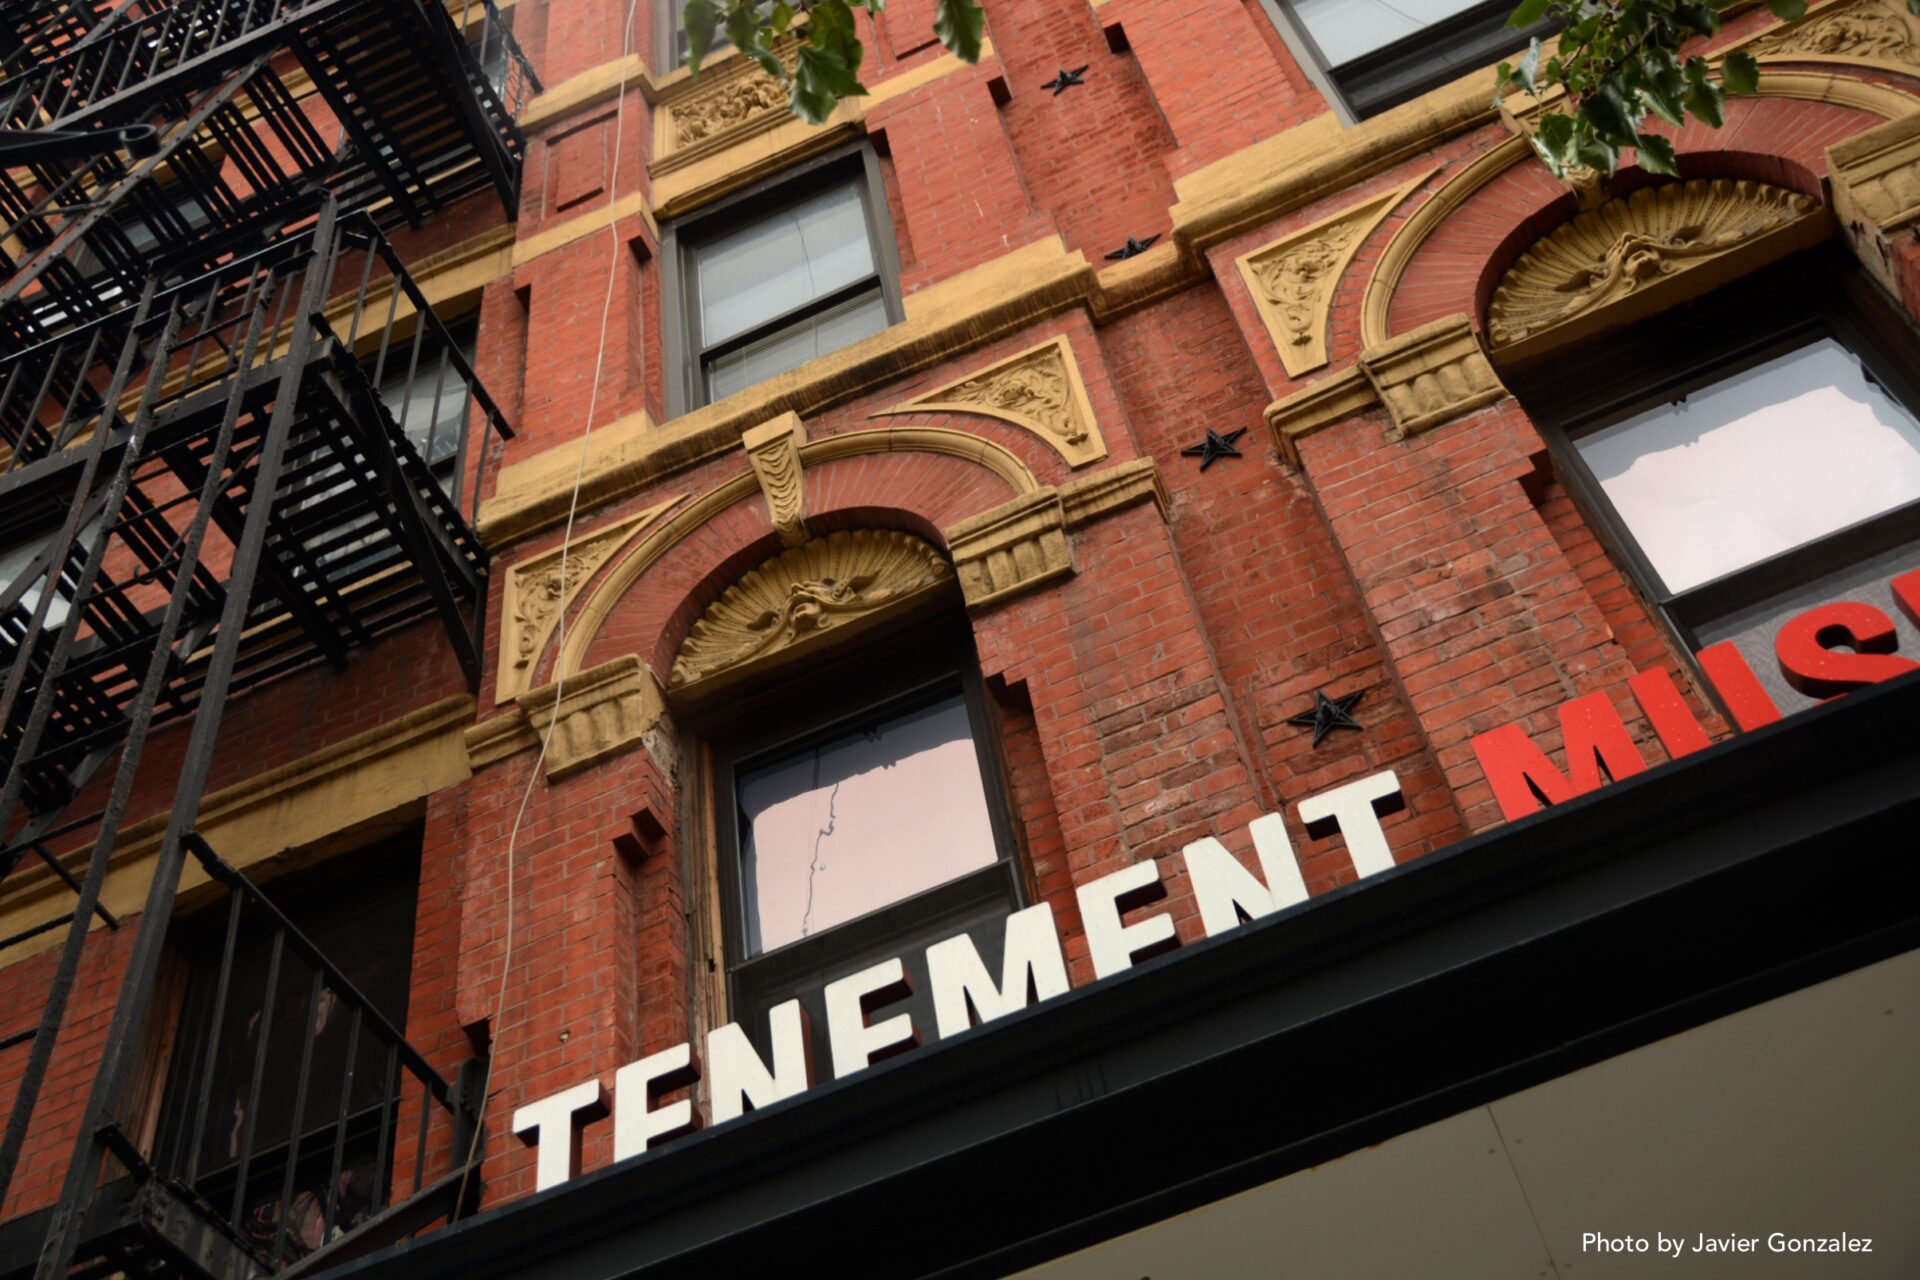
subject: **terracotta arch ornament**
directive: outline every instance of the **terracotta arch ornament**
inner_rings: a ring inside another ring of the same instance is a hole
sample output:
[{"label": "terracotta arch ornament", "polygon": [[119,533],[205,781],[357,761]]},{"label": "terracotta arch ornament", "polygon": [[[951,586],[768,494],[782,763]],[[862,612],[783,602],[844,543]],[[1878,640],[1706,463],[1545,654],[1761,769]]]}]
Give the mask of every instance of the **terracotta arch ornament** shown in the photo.
[{"label": "terracotta arch ornament", "polygon": [[[1395,336],[1389,323],[1393,301],[1416,255],[1433,233],[1477,193],[1516,165],[1534,162],[1531,145],[1524,136],[1508,137],[1461,168],[1412,213],[1387,244],[1362,297],[1361,337],[1364,350],[1382,346]],[[1762,76],[1757,98],[1822,102],[1851,109],[1886,121],[1920,112],[1920,100],[1899,90],[1839,73],[1773,70]],[[1807,61],[1796,56],[1795,64]]]},{"label": "terracotta arch ornament", "polygon": [[[995,476],[1020,500],[1042,488],[1018,457],[993,441],[942,428],[910,427],[850,432],[806,444],[799,420],[784,414],[742,440],[750,468],[689,501],[683,494],[581,534],[571,543],[564,583],[558,579],[558,548],[524,561],[525,583],[510,583],[503,609],[520,627],[502,627],[500,662],[504,712],[466,730],[469,765],[476,769],[538,745],[552,727],[544,770],[551,781],[643,744],[665,710],[664,690],[654,673],[638,654],[623,655],[589,669],[583,663],[611,610],[662,556],[724,510],[763,494],[771,523],[783,538],[806,544],[804,469],[834,460],[879,454],[921,452],[960,458]],[[548,682],[531,688],[564,608],[572,618]],[[530,590],[540,603],[530,609],[524,603]],[[519,632],[530,625],[534,635],[524,643]]]},{"label": "terracotta arch ornament", "polygon": [[[666,553],[722,511],[764,492],[772,508],[774,495],[764,488],[761,472],[750,470],[678,506],[610,568],[585,596],[556,663],[558,672],[578,673],[603,625],[619,602]],[[794,446],[800,472],[830,461],[876,454],[917,452],[937,454],[964,459],[994,474],[1019,498],[1042,488],[1018,457],[996,443],[975,435],[943,428],[901,427],[849,432]],[[789,528],[805,523],[804,508],[779,506],[769,516]],[[803,480],[777,487],[784,503],[787,493],[804,494]]]},{"label": "terracotta arch ornament", "polygon": [[1501,277],[1488,308],[1486,332],[1496,357],[1504,365],[1518,365],[1553,350],[1648,317],[1831,236],[1834,225],[1829,211],[1811,196],[1750,180],[1706,179],[1643,188],[1576,216],[1533,244]]},{"label": "terracotta arch ornament", "polygon": [[924,540],[898,530],[840,530],[783,551],[745,573],[708,605],[683,639],[666,684],[671,693],[698,697],[735,684],[739,679],[781,668],[953,594],[954,574],[943,553]]},{"label": "terracotta arch ornament", "polygon": [[[1596,203],[1530,249],[1502,280],[1492,348],[1502,367],[1515,367],[1555,347],[1651,314],[1835,233],[1833,213],[1809,196],[1757,181],[1699,178]],[[1390,438],[1405,438],[1464,415],[1507,395],[1463,297],[1462,310],[1395,333],[1391,321],[1394,299],[1421,247],[1478,193],[1533,155],[1519,118],[1508,123],[1515,131],[1457,170],[1392,234],[1367,285],[1361,307],[1362,353],[1358,362],[1270,404],[1264,416],[1282,457],[1299,466],[1298,439],[1376,407],[1385,407]],[[1827,148],[1824,163],[1833,176],[1836,202],[1871,205],[1876,212],[1849,238],[1868,266],[1887,278],[1888,267],[1872,261],[1874,247],[1911,220],[1911,202],[1893,190],[1905,181],[1920,99],[1894,88],[1835,73],[1772,69],[1762,80],[1758,97],[1816,102],[1887,121]],[[1781,56],[1803,64],[1813,57],[1792,52]]]},{"label": "terracotta arch ornament", "polygon": [[992,417],[1033,433],[1075,470],[1106,458],[1107,453],[1069,337],[1062,335],[999,361],[965,377],[907,401],[872,413],[872,417],[945,411]]}]

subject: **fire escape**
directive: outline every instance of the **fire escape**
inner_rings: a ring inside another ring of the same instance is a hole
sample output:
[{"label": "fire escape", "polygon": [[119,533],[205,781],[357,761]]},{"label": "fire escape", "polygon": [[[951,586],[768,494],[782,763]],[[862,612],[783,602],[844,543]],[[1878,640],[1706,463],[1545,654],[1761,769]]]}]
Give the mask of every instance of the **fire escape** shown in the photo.
[{"label": "fire escape", "polygon": [[[53,876],[71,891],[73,912],[0,940],[0,953],[64,930],[44,1002],[29,1027],[0,1022],[0,1052],[26,1057],[0,1144],[0,1207],[15,1180],[89,940],[127,928],[101,901],[151,735],[180,721],[185,755],[143,780],[174,787],[137,930],[57,1203],[35,1216],[35,1278],[303,1276],[452,1216],[478,1189],[465,1164],[474,1133],[471,1088],[441,1076],[333,961],[195,829],[228,699],[300,668],[331,663],[397,629],[435,621],[471,684],[479,682],[487,559],[472,526],[490,450],[511,429],[385,235],[488,190],[514,215],[524,142],[513,119],[538,82],[490,0],[142,0],[11,0],[0,25],[0,540],[46,539],[0,592],[0,877]],[[208,1053],[242,1021],[295,1028],[294,1074],[268,1079],[268,1032],[258,1034],[233,1162],[204,1152],[209,1085],[192,1090],[190,1140],[159,1156],[127,1124],[177,895],[190,859],[227,891]],[[255,1132],[264,1091],[292,1097],[286,1133]],[[354,1160],[376,1172],[348,1205],[342,1167]],[[265,940],[265,976],[246,972],[240,937]],[[317,1054],[321,1007],[346,1048]],[[252,982],[265,1003],[246,1010],[229,993]]]}]

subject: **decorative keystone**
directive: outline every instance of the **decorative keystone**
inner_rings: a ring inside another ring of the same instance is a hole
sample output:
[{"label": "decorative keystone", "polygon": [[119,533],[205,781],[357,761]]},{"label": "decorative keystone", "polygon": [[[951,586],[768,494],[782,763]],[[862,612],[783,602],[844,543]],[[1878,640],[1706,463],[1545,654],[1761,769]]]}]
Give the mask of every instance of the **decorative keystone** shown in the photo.
[{"label": "decorative keystone", "polygon": [[945,532],[967,607],[980,608],[1008,599],[1075,572],[1065,531],[1065,509],[1058,491],[1048,487],[959,522]]},{"label": "decorative keystone", "polygon": [[743,442],[765,497],[771,521],[784,546],[794,547],[806,542],[811,535],[805,523],[803,466],[799,451],[806,442],[805,425],[796,413],[788,412],[773,420],[743,433]]},{"label": "decorative keystone", "polygon": [[1509,395],[1493,370],[1466,315],[1458,314],[1418,327],[1362,354],[1359,363],[1389,412],[1394,439],[1406,439]]}]

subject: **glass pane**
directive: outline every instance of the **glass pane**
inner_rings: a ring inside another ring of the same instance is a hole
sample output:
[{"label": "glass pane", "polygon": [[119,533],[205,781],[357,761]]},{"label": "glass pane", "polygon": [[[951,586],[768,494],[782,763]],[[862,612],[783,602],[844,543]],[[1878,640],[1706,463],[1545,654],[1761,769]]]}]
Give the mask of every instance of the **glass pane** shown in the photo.
[{"label": "glass pane", "polygon": [[886,329],[889,323],[884,298],[877,283],[873,288],[826,311],[799,320],[752,343],[708,362],[708,397],[717,400]]},{"label": "glass pane", "polygon": [[[27,571],[32,561],[59,534],[57,529],[52,533],[13,544],[0,550],[0,595]],[[71,578],[49,603],[43,627],[48,631],[61,625],[69,613]],[[37,606],[47,578],[42,573],[21,595],[16,605],[22,620],[26,619]],[[98,527],[98,519],[86,521],[77,533],[74,545],[75,574]]]},{"label": "glass pane", "polygon": [[1682,591],[1920,498],[1920,422],[1867,376],[1858,359],[1835,339],[1825,338],[1657,409],[1579,439],[1575,445],[1670,591]]},{"label": "glass pane", "polygon": [[956,693],[935,704],[893,716],[774,762],[741,772],[736,780],[743,899],[746,907],[749,955],[771,950],[944,883],[999,859],[963,696]]},{"label": "glass pane", "polygon": [[1307,28],[1329,66],[1336,67],[1474,7],[1481,0],[1295,0],[1294,13]]},{"label": "glass pane", "polygon": [[[405,435],[424,459],[433,465],[452,457],[457,451],[468,400],[468,386],[452,359],[441,352],[422,350],[410,386],[406,361],[411,355],[403,351],[394,352],[378,392],[381,399],[400,424]],[[472,342],[461,343],[461,353],[472,361]]]},{"label": "glass pane", "polygon": [[858,185],[849,182],[750,225],[735,230],[697,249],[697,282],[701,311],[701,346],[709,347],[874,273],[874,266]]}]

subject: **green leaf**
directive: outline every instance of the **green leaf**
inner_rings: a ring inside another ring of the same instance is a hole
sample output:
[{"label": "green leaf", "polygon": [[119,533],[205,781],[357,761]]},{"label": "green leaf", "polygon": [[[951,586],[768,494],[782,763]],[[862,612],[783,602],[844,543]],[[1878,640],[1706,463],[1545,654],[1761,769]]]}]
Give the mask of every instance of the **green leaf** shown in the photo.
[{"label": "green leaf", "polygon": [[1550,0],[1522,0],[1519,5],[1508,18],[1507,24],[1510,28],[1521,29],[1530,27],[1541,21],[1548,11]]},{"label": "green leaf", "polygon": [[[767,43],[760,27],[758,12],[749,0],[731,0],[725,15],[725,26],[729,41],[737,48],[751,54],[754,49],[765,49]],[[785,72],[783,67],[776,78],[785,80]]]},{"label": "green leaf", "polygon": [[1686,100],[1687,109],[1695,116],[1711,127],[1718,128],[1724,125],[1724,93],[1721,86],[1708,82],[1698,82],[1690,85]]},{"label": "green leaf", "polygon": [[1908,7],[1910,12],[1915,16],[1920,18],[1920,0],[1908,0]]},{"label": "green leaf", "polygon": [[1610,177],[1617,171],[1620,148],[1596,136],[1577,137],[1574,151],[1577,164],[1604,173]]},{"label": "green leaf", "polygon": [[1597,90],[1582,101],[1580,111],[1592,125],[1596,137],[1615,148],[1631,144],[1635,137],[1637,120],[1622,84],[1616,78],[1610,78],[1601,84]]},{"label": "green leaf", "polygon": [[1530,41],[1529,48],[1513,71],[1513,80],[1529,93],[1535,91],[1535,78],[1540,63],[1541,45],[1537,37]]},{"label": "green leaf", "polygon": [[857,75],[863,52],[848,0],[818,0],[810,10],[806,44],[800,49],[790,90],[790,104],[795,114],[812,124],[823,124],[842,98],[867,94]]},{"label": "green leaf", "polygon": [[1669,139],[1656,135],[1642,133],[1639,139],[1637,153],[1640,166],[1649,172],[1669,176],[1678,176],[1678,167],[1673,145]]},{"label": "green leaf", "polygon": [[1574,147],[1576,124],[1572,117],[1556,112],[1541,115],[1533,139],[1536,148],[1556,174],[1560,175],[1575,162]]},{"label": "green leaf", "polygon": [[1501,62],[1496,69],[1496,82],[1491,104],[1494,110],[1499,110],[1506,92],[1513,86],[1512,64]]},{"label": "green leaf", "polygon": [[718,20],[718,13],[712,0],[686,0],[683,19],[689,42],[689,66],[696,75],[706,55],[712,48]]},{"label": "green leaf", "polygon": [[1777,16],[1786,21],[1793,21],[1803,16],[1807,9],[1806,0],[1767,0],[1767,6]]},{"label": "green leaf", "polygon": [[1674,7],[1674,17],[1680,26],[1699,35],[1713,35],[1720,27],[1719,19],[1713,8],[1700,0],[1687,0]]},{"label": "green leaf", "polygon": [[1669,123],[1677,126],[1685,124],[1684,101],[1686,90],[1686,80],[1677,61],[1666,50],[1649,54],[1642,63],[1643,80],[1641,90],[1644,99],[1653,112]]},{"label": "green leaf", "polygon": [[791,25],[794,11],[790,5],[782,0],[773,7],[769,19],[769,23],[772,31],[776,36],[786,34]]},{"label": "green leaf", "polygon": [[1750,95],[1757,92],[1759,71],[1755,57],[1749,53],[1735,52],[1726,55],[1723,61],[1721,78],[1725,89],[1729,93]]},{"label": "green leaf", "polygon": [[980,60],[984,31],[984,11],[977,0],[937,0],[934,29],[942,45],[965,63],[974,64]]}]

